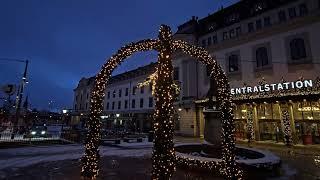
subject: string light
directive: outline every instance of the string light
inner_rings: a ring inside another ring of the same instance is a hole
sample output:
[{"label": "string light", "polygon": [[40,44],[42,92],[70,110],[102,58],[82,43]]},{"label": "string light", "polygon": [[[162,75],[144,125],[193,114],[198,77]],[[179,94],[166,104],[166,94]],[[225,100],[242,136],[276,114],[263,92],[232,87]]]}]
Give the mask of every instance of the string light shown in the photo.
[{"label": "string light", "polygon": [[253,121],[253,115],[251,107],[247,112],[247,128],[249,136],[248,138],[248,142],[250,143],[255,140],[254,130]]},{"label": "string light", "polygon": [[[82,176],[86,178],[95,179],[99,173],[99,151],[101,123],[100,118],[103,106],[103,101],[105,94],[106,86],[113,71],[122,61],[136,52],[141,51],[155,50],[159,52],[158,57],[157,71],[150,78],[150,82],[153,81],[154,85],[154,96],[156,100],[153,126],[154,132],[154,144],[152,158],[152,179],[170,179],[175,171],[175,164],[181,162],[191,165],[194,161],[183,159],[178,160],[175,154],[173,138],[174,130],[174,123],[173,119],[175,95],[177,92],[178,85],[175,85],[173,79],[172,53],[177,50],[181,50],[185,53],[199,60],[211,68],[210,78],[216,80],[217,86],[217,97],[218,107],[221,112],[222,126],[222,159],[220,164],[208,163],[216,168],[212,169],[222,175],[227,179],[242,179],[242,173],[235,161],[235,142],[233,134],[235,130],[231,105],[230,86],[227,78],[221,67],[217,63],[208,53],[205,49],[190,45],[185,42],[180,40],[174,41],[172,37],[170,26],[162,25],[159,31],[158,40],[153,40],[149,39],[130,44],[123,47],[104,64],[100,72],[96,75],[95,84],[91,95],[90,120],[87,124],[89,130],[87,136],[85,147],[85,154],[82,159],[82,167],[81,172]],[[196,162],[202,164],[207,162]]]},{"label": "string light", "polygon": [[284,141],[287,146],[291,146],[293,141],[292,138],[291,128],[289,113],[287,110],[283,110],[282,113],[282,117],[284,128]]}]

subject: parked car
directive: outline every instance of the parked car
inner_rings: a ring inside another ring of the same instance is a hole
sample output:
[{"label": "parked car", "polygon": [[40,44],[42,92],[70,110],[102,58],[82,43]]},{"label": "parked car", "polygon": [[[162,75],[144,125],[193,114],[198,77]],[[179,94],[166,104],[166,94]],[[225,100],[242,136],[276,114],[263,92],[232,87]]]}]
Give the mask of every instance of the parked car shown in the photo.
[{"label": "parked car", "polygon": [[28,134],[27,133],[27,138],[31,138],[42,137],[48,137],[47,128],[44,126],[33,126],[30,130]]}]

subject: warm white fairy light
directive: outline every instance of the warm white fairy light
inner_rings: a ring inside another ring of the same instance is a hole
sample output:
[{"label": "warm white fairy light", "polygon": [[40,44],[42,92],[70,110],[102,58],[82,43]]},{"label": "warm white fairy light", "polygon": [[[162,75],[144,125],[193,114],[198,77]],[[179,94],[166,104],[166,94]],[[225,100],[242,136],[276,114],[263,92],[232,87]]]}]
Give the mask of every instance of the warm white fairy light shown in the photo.
[{"label": "warm white fairy light", "polygon": [[282,113],[282,119],[284,127],[284,141],[287,146],[293,145],[292,144],[293,140],[292,139],[291,126],[290,122],[290,118],[288,110],[283,110]]}]

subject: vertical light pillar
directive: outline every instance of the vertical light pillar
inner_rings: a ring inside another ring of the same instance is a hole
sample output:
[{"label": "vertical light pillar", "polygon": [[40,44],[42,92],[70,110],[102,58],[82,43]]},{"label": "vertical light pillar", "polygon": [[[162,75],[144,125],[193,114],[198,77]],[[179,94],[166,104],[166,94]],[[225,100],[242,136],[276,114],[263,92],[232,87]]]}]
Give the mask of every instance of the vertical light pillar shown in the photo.
[{"label": "vertical light pillar", "polygon": [[171,47],[172,43],[172,35],[170,27],[162,25],[160,29],[159,36],[160,44],[159,42],[158,69],[158,77],[156,81],[156,85],[155,94],[156,101],[154,119],[154,131],[155,135],[152,162],[153,169],[152,170],[152,179],[170,179],[175,171],[175,157],[173,137],[174,132],[173,111],[174,93],[172,73],[173,69],[172,62],[172,51]]}]

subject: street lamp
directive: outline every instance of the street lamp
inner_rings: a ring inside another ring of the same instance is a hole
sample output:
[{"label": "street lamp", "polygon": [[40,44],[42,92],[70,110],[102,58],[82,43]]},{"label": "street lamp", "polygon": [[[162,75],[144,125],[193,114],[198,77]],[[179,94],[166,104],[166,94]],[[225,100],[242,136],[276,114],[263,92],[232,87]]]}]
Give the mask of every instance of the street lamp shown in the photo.
[{"label": "street lamp", "polygon": [[14,122],[13,123],[14,127],[13,135],[12,133],[11,139],[15,138],[14,137],[14,133],[16,132],[16,127],[18,123],[20,114],[21,104],[25,87],[26,84],[28,83],[27,78],[28,65],[29,61],[28,60],[24,60],[11,58],[0,58],[0,60],[5,61],[13,61],[23,63],[25,63],[25,67],[22,79],[20,83],[16,99],[16,117]]}]

